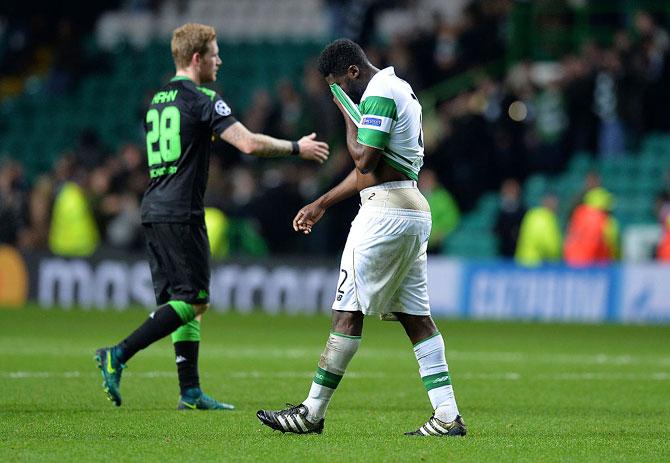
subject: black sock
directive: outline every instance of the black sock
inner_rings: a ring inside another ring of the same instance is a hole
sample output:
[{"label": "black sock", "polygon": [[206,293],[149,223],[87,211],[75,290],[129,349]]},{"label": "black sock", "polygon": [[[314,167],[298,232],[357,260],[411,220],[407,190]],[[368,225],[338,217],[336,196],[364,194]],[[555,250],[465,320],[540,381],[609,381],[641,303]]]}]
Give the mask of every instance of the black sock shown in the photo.
[{"label": "black sock", "polygon": [[180,390],[183,395],[188,388],[199,388],[198,360],[199,348],[199,341],[180,341],[174,343]]},{"label": "black sock", "polygon": [[169,304],[162,305],[154,312],[150,316],[143,324],[118,345],[120,352],[119,359],[121,363],[125,363],[140,350],[145,348],[156,341],[170,334],[184,323],[178,314]]}]

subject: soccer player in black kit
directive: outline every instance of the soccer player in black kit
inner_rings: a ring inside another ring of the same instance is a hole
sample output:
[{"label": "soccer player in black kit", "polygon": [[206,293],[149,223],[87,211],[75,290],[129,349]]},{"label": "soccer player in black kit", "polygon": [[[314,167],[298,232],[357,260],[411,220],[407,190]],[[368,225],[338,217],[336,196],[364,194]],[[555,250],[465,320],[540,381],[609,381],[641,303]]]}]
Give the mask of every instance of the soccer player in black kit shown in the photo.
[{"label": "soccer player in black kit", "polygon": [[121,375],[127,361],[140,350],[171,333],[174,344],[180,388],[179,409],[234,409],[232,405],[219,402],[203,393],[200,388],[197,364],[200,336],[200,318],[209,306],[210,253],[204,218],[203,198],[207,182],[212,133],[247,154],[262,157],[298,156],[303,159],[323,163],[329,155],[328,145],[315,139],[314,133],[295,141],[282,140],[251,132],[231,115],[231,109],[214,91],[201,87],[202,83],[213,82],[221,62],[214,28],[189,22],[174,31],[171,46],[176,68],[176,76],[154,95],[145,117],[147,155],[151,180],[142,202],[141,213],[153,283],[158,307],[140,327],[115,346],[97,349],[95,357],[103,377],[103,387],[109,399],[117,406],[121,405],[120,385]]}]

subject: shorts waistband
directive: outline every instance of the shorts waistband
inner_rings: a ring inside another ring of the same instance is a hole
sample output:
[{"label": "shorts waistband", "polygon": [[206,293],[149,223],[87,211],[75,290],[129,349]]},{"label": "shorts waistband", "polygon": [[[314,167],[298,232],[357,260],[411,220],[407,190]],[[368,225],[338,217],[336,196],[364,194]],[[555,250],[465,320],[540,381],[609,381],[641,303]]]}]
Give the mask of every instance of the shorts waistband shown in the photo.
[{"label": "shorts waistband", "polygon": [[431,212],[409,209],[404,209],[369,206],[365,206],[359,210],[359,215],[366,216],[364,215],[388,218],[393,217],[408,218],[421,219],[431,221]]},{"label": "shorts waistband", "polygon": [[399,181],[387,182],[372,186],[364,189],[360,191],[360,195],[362,196],[370,192],[377,190],[387,190],[398,189],[413,188],[417,188],[417,182],[413,180],[407,180],[403,181]]}]

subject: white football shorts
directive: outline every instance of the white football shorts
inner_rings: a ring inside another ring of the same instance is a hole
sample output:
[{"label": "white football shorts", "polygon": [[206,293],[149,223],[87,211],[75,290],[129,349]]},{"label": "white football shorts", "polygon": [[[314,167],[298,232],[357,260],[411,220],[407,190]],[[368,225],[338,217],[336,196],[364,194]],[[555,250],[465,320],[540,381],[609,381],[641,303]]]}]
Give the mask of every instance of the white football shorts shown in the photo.
[{"label": "white football shorts", "polygon": [[427,291],[427,244],[431,229],[431,217],[428,203],[412,181],[401,181],[384,183],[361,190],[361,209],[352,224],[342,256],[339,280],[332,309],[342,311],[360,311],[365,314],[382,316],[391,312],[401,312],[414,315],[430,315],[430,310]]}]

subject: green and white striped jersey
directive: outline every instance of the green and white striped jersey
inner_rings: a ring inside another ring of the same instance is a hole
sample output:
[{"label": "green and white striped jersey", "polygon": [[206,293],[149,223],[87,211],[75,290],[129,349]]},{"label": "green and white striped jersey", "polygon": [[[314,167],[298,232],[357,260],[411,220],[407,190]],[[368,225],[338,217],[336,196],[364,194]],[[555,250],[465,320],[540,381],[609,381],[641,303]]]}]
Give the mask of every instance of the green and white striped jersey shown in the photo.
[{"label": "green and white striped jersey", "polygon": [[421,106],[410,85],[395,75],[393,67],[387,67],[373,76],[368,85],[361,99],[359,109],[361,116],[358,126],[358,132],[357,141],[361,144],[383,150],[385,159],[392,167],[408,176],[410,179],[417,180],[424,156]]}]

